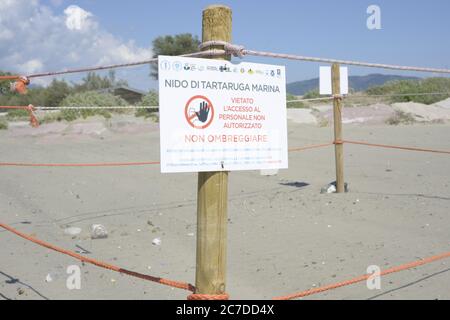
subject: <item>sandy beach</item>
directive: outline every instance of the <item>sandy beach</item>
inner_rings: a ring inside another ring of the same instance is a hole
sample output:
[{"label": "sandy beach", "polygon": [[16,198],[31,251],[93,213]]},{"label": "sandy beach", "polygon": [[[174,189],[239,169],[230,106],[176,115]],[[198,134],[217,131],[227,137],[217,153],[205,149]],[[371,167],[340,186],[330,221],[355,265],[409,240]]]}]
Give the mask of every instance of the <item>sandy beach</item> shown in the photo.
[{"label": "sandy beach", "polygon": [[[376,265],[384,269],[448,251],[450,246],[450,155],[345,145],[345,176],[351,190],[345,194],[320,194],[322,187],[335,180],[334,147],[289,153],[289,168],[274,176],[262,176],[258,171],[230,173],[229,188],[228,262],[227,291],[232,299],[266,299],[344,280],[366,273],[368,265]],[[55,245],[135,271],[191,283],[195,282],[196,208],[197,174],[160,174],[158,165],[108,168],[45,168],[0,167],[0,221]],[[186,299],[188,292],[133,278],[86,264],[26,241],[4,230],[0,230],[0,299]],[[138,131],[118,120],[113,130],[104,130],[103,126],[76,126],[69,131],[61,127],[44,125],[40,129],[22,128],[0,131],[0,161],[48,163],[159,161],[159,133],[157,124],[141,121]],[[370,290],[362,283],[311,296],[307,299],[450,299],[450,260],[442,260],[424,266],[383,277],[380,290]],[[349,124],[344,126],[345,139],[406,146],[450,150],[450,124],[422,124],[391,126],[386,125]],[[291,122],[288,126],[290,148],[332,142],[332,128]],[[82,274],[81,290],[68,290],[66,268],[71,265],[80,265]],[[103,224],[109,232],[108,238],[91,240],[90,229],[91,224]],[[77,226],[83,230],[76,236],[66,235],[64,229]],[[161,240],[160,246],[151,243],[156,237]]]}]

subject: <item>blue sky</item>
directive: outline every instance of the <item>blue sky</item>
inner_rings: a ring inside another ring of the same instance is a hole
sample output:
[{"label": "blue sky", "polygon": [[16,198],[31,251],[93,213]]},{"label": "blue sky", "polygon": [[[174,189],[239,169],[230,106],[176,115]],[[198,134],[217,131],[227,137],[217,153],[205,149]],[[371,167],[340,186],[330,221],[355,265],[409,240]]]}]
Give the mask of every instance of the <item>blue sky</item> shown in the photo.
[{"label": "blue sky", "polygon": [[[397,0],[370,1],[360,0],[334,1],[330,0],[304,1],[224,1],[220,1],[233,9],[233,42],[252,49],[314,56],[396,64],[450,68],[450,45],[449,41],[450,21],[450,0],[415,1]],[[42,27],[43,34],[33,30],[33,38],[27,39],[23,45],[34,46],[34,50],[16,45],[23,56],[9,52],[3,53],[0,46],[0,69],[9,69],[41,71],[82,66],[104,62],[139,59],[151,54],[151,41],[158,36],[189,32],[201,36],[201,11],[212,1],[159,1],[137,0],[120,1],[96,0],[31,0],[34,11],[28,10],[28,14],[34,18],[31,27],[55,20],[54,26]],[[246,57],[247,61],[286,65],[288,82],[318,77],[318,64],[313,63]],[[64,29],[59,24],[69,17],[66,11],[70,5],[76,5],[88,14],[89,30],[77,37],[72,29],[70,43],[64,44]],[[147,77],[149,70],[148,66],[118,72],[119,77],[127,78],[131,85],[143,89],[156,88],[158,84]],[[377,4],[381,9],[381,30],[369,30],[366,26],[367,6]],[[420,75],[412,72],[397,72],[363,68],[350,67],[349,71],[352,76],[377,72],[410,75]],[[20,3],[24,0],[0,0],[0,15],[23,9],[17,3],[2,11],[2,1]],[[90,41],[98,45],[97,50],[83,49],[83,44],[77,45],[77,41],[83,42],[86,47]],[[52,55],[55,51],[52,46],[58,47],[59,54],[50,59],[45,55]],[[20,12],[21,19],[27,18],[26,13]],[[45,14],[35,13],[44,8]],[[22,38],[32,37],[23,33]],[[74,45],[71,51],[64,50]],[[41,50],[41,45],[49,50]],[[65,59],[69,54],[74,57]],[[0,29],[0,41],[3,36]],[[15,29],[9,26],[13,33]]]}]

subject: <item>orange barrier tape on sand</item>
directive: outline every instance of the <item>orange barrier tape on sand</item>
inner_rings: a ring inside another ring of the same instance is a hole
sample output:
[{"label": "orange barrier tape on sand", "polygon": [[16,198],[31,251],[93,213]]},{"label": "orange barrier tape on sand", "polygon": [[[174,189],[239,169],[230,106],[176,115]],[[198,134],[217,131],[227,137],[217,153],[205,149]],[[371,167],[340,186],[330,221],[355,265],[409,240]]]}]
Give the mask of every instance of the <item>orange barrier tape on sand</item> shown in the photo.
[{"label": "orange barrier tape on sand", "polygon": [[[274,298],[274,300],[290,300],[298,298],[304,297],[334,289],[346,286],[367,280],[370,277],[374,275],[370,274],[367,274],[349,280],[340,282],[333,284],[296,293],[290,295],[282,296]],[[442,254],[430,257],[420,260],[405,264],[385,270],[380,273],[380,276],[402,271],[433,262],[439,260],[450,258],[450,251]]]},{"label": "orange barrier tape on sand", "polygon": [[444,150],[428,149],[412,147],[405,147],[392,145],[378,144],[364,142],[358,141],[344,140],[339,142],[335,142],[335,144],[344,143],[348,144],[361,145],[373,147],[386,148],[396,149],[403,150],[411,151],[428,152],[433,153],[450,154],[450,151]]},{"label": "orange barrier tape on sand", "polygon": [[126,274],[131,276],[165,285],[172,287],[186,290],[194,292],[196,287],[188,283],[175,281],[143,274],[115,266],[107,263],[83,256],[74,252],[60,248],[49,243],[43,241],[19,231],[7,225],[0,222],[0,227],[17,235],[27,240],[39,245],[55,251],[72,257],[83,262],[92,264],[96,266],[121,273]]},{"label": "orange barrier tape on sand", "polygon": [[104,167],[127,166],[136,166],[153,165],[157,165],[161,163],[153,160],[149,162],[123,162],[101,163],[77,163],[79,164],[73,163],[22,163],[10,162],[0,163],[0,166],[6,166],[29,167]]},{"label": "orange barrier tape on sand", "polygon": [[[195,287],[189,283],[170,280],[139,273],[125,269],[94,259],[83,256],[68,250],[63,249],[43,241],[19,231],[5,224],[0,223],[0,227],[36,244],[66,255],[70,256],[83,262],[89,263],[103,268],[125,274],[142,279],[154,282],[172,287],[186,290],[194,292],[188,296],[188,300],[227,300],[230,298],[227,293],[212,295],[214,294],[199,294],[193,293],[196,291]],[[275,300],[289,300],[304,297],[361,282],[370,278],[373,274],[367,274],[352,279],[325,286],[304,291],[288,295],[272,298]],[[405,264],[382,271],[380,276],[402,271],[440,260],[450,257],[450,251],[442,254]]]},{"label": "orange barrier tape on sand", "polygon": [[[104,167],[127,166],[135,166],[154,165],[158,165],[161,163],[158,161],[151,161],[147,162],[122,162],[100,163],[39,163],[33,163],[11,162],[0,162],[0,166],[32,167]],[[289,152],[297,152],[312,149],[330,146],[334,143],[326,143],[328,144],[323,144],[294,148],[289,149]]]}]

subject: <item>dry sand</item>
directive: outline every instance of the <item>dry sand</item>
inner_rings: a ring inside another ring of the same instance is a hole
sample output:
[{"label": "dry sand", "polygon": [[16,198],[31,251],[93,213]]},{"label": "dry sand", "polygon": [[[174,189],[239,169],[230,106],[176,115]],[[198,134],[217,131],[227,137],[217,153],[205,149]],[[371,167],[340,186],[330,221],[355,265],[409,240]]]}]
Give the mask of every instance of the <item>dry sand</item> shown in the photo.
[{"label": "dry sand", "polygon": [[[345,175],[351,191],[346,194],[320,194],[321,187],[334,180],[334,153],[332,147],[289,154],[289,168],[272,177],[261,176],[258,172],[232,172],[229,183],[228,275],[227,290],[233,299],[265,299],[343,280],[366,273],[368,265],[378,265],[383,269],[448,251],[450,247],[450,156],[446,155],[371,148],[345,145]],[[88,256],[140,272],[195,283],[196,174],[160,174],[158,166],[109,168],[32,168],[0,167],[0,221],[67,249],[78,250],[77,245],[89,251]],[[187,292],[136,279],[79,262],[26,241],[5,231],[0,231],[0,299],[186,299]],[[94,126],[94,131],[84,135],[64,130],[55,134],[45,133],[35,136],[14,130],[0,132],[0,161],[58,162],[146,161],[159,159],[159,134],[156,125],[148,125],[144,131],[131,132],[126,125],[119,126],[122,133]],[[382,290],[369,290],[363,283],[312,296],[307,299],[450,299],[450,260],[444,260],[382,278]],[[347,139],[450,150],[450,124],[408,126],[345,125],[343,134]],[[289,122],[289,146],[293,147],[332,141],[332,127],[321,128]],[[67,290],[65,269],[70,265],[80,265],[82,273],[81,290]],[[110,233],[108,239],[90,240],[89,229],[94,222],[104,224]],[[74,238],[64,234],[65,227],[79,227],[83,232]],[[160,246],[152,245],[152,240],[159,237],[162,241]],[[53,281],[45,282],[49,273]]]},{"label": "dry sand", "polygon": [[396,103],[391,106],[395,109],[399,111],[412,114],[414,120],[420,122],[441,121],[446,121],[450,120],[450,109],[444,108],[437,105],[426,105],[419,103],[408,102],[406,103]]}]

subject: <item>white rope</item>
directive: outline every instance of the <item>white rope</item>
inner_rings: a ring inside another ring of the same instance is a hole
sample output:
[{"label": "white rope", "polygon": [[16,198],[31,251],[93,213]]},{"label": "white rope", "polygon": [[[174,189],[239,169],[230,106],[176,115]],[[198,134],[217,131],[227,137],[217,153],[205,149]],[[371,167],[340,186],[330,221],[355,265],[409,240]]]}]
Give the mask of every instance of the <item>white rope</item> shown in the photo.
[{"label": "white rope", "polygon": [[239,57],[242,57],[248,55],[277,58],[303,61],[327,63],[331,64],[336,63],[344,65],[353,65],[357,66],[378,68],[408,71],[412,71],[436,73],[443,73],[450,74],[450,69],[429,68],[425,67],[406,66],[385,64],[363,62],[348,60],[331,59],[287,54],[276,53],[261,51],[249,50],[244,48],[243,46],[231,44],[223,41],[208,41],[200,45],[200,49],[208,48],[214,46],[223,46],[225,51],[229,54]]},{"label": "white rope", "polygon": [[[51,76],[67,74],[102,70],[136,66],[153,63],[157,63],[159,58],[152,58],[147,60],[129,63],[119,64],[115,64],[103,66],[91,67],[76,69],[66,70],[54,72],[41,73],[28,75],[27,78],[33,78]],[[209,50],[192,53],[180,55],[180,57],[197,57],[208,56],[212,57],[224,55],[226,51],[222,50],[211,49]]]},{"label": "white rope", "polygon": [[50,107],[39,106],[35,107],[35,109],[40,111],[61,110],[77,110],[92,109],[96,110],[105,109],[157,109],[160,107],[156,106],[62,106]]},{"label": "white rope", "polygon": [[359,95],[352,95],[348,96],[349,98],[368,97],[397,97],[408,96],[418,96],[437,95],[450,95],[450,92],[433,92],[431,93],[411,93],[391,94],[384,94],[376,95],[378,94],[371,95],[373,94]]},{"label": "white rope", "polygon": [[[432,93],[414,93],[394,94],[372,95],[368,94],[364,95],[347,95],[340,97],[343,98],[349,99],[354,98],[364,98],[377,97],[381,97],[412,96],[416,96],[437,95],[450,95],[450,92],[434,92]],[[299,102],[318,101],[333,100],[334,98],[333,96],[331,97],[316,98],[291,100],[285,101],[288,103]]]},{"label": "white rope", "polygon": [[[96,110],[107,109],[151,109],[158,110],[160,106],[60,106],[52,107],[38,106],[34,108],[40,111],[61,110],[77,110],[92,109]],[[438,95],[450,95],[450,92],[434,92],[430,93],[414,93],[394,94],[372,95],[346,95],[342,97],[347,99],[358,98],[384,97],[407,96],[415,96]],[[336,97],[330,96],[326,97],[312,98],[303,99],[287,100],[286,103],[304,102],[317,101],[327,101],[332,100]]]},{"label": "white rope", "polygon": [[325,101],[332,100],[335,98],[333,97],[325,97],[321,98],[315,98],[303,99],[289,100],[285,102],[287,103],[300,102],[317,101]]},{"label": "white rope", "polygon": [[[314,62],[333,63],[337,63],[345,65],[354,65],[359,66],[408,71],[412,71],[450,74],[450,69],[444,69],[406,66],[383,64],[362,62],[347,60],[329,59],[296,55],[276,53],[262,51],[248,50],[243,46],[221,41],[209,41],[201,44],[200,47],[201,50],[215,46],[223,46],[224,50],[214,48],[208,50],[181,55],[181,57],[198,57],[207,56],[209,57],[222,56],[226,54],[230,54],[241,58],[246,55],[250,55],[267,57]],[[91,67],[43,73],[33,74],[26,76],[29,78],[33,78],[51,76],[74,73],[94,71],[117,68],[130,67],[158,62],[158,58],[152,58],[147,60],[121,64],[115,64],[103,66]]]}]

